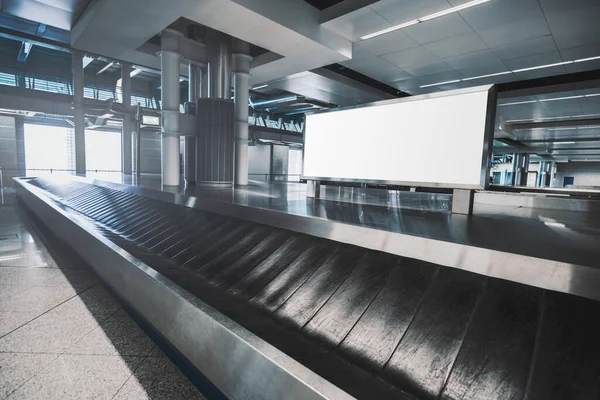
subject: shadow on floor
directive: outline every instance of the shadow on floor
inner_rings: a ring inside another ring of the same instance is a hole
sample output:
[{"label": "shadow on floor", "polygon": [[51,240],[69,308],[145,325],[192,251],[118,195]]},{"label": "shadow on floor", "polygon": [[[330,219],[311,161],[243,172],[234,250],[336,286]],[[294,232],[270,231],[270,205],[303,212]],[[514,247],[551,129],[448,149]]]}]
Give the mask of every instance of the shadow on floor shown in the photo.
[{"label": "shadow on floor", "polygon": [[[200,392],[207,398],[214,399],[226,398],[205,378],[176,350],[107,287],[100,283],[82,285],[81,274],[82,269],[87,274],[92,273],[96,281],[100,281],[85,261],[72,251],[67,244],[56,238],[48,228],[44,226],[30,210],[15,201],[14,193],[5,197],[4,208],[14,208],[22,222],[47,250],[55,265],[78,293],[77,297],[98,324],[96,328],[68,348],[62,355],[119,356],[133,374],[123,385],[115,398],[186,399],[202,399]],[[180,371],[189,379],[193,386],[187,381]],[[168,357],[173,363],[164,358]]]}]

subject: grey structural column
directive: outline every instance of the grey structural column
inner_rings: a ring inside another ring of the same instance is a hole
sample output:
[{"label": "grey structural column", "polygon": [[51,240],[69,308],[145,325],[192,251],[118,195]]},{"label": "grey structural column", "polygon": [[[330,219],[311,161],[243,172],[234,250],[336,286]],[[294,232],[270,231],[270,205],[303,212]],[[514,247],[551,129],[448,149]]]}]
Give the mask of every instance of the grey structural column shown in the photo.
[{"label": "grey structural column", "polygon": [[518,182],[514,185],[519,186],[527,186],[527,179],[529,170],[530,154],[521,154],[518,167],[517,176]]},{"label": "grey structural column", "polygon": [[15,116],[15,134],[17,154],[16,153],[17,165],[17,172],[18,176],[26,176],[26,161],[25,157],[24,134],[24,116]]},{"label": "grey structural column", "polygon": [[[133,117],[128,114],[124,114],[123,118],[122,133],[122,170],[123,174],[132,175],[132,133],[134,130],[134,124]],[[131,79],[131,73],[132,67],[131,63],[125,62],[121,62],[121,79],[122,101],[123,105],[127,107],[131,105],[132,86]]]},{"label": "grey structural column", "polygon": [[538,187],[544,187],[544,185],[546,174],[546,164],[543,160],[539,162],[538,171],[538,175],[536,185]]},{"label": "grey structural column", "polygon": [[162,116],[161,121],[161,162],[162,184],[166,186],[179,186],[180,182],[180,140],[179,125],[180,103],[180,71],[181,55],[177,50],[179,47],[179,37],[183,36],[180,32],[170,29],[165,29],[161,34],[161,49],[160,53],[161,61],[161,102],[162,108],[161,112]]},{"label": "grey structural column", "polygon": [[196,164],[197,162],[196,179],[197,185],[206,186],[232,186],[234,178],[234,104],[231,98],[231,47],[232,37],[213,30],[209,30],[207,36],[209,67],[209,98],[201,98],[198,103],[197,118],[198,127]]},{"label": "grey structural column", "polygon": [[511,179],[510,186],[517,186],[518,178],[517,176],[520,163],[520,154],[516,153],[514,155],[513,153],[512,168],[512,175]]},{"label": "grey structural column", "polygon": [[250,62],[252,58],[249,54],[249,44],[241,40],[235,40],[234,45],[234,80],[235,108],[234,112],[235,124],[234,128],[235,138],[235,164],[234,173],[235,185],[244,186],[248,186],[248,140],[249,136],[248,127],[248,110],[249,88],[249,80]]},{"label": "grey structural column", "polygon": [[75,158],[76,172],[78,174],[86,174],[85,119],[83,104],[84,98],[84,84],[83,53],[73,49],[72,54],[73,84],[74,125]]}]

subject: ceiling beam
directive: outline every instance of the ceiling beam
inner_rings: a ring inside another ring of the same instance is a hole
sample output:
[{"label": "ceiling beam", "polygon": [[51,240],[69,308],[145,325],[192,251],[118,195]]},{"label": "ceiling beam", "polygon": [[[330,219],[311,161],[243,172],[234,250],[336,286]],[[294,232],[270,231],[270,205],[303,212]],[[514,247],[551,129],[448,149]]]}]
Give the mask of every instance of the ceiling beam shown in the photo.
[{"label": "ceiling beam", "polygon": [[19,53],[17,57],[17,61],[22,63],[26,62],[27,59],[30,53],[33,46],[33,44],[27,41],[23,41],[20,48]]},{"label": "ceiling beam", "polygon": [[36,36],[16,31],[8,28],[0,27],[0,37],[5,38],[10,40],[21,41],[27,41],[34,45],[59,51],[70,53],[70,49],[67,45],[43,38],[45,37]]},{"label": "ceiling beam", "polygon": [[586,89],[600,87],[600,70],[588,71],[540,78],[502,83],[497,85],[499,99],[546,94],[560,92]]},{"label": "ceiling beam", "polygon": [[115,64],[115,61],[112,61],[109,63],[100,70],[98,71],[96,75],[100,75],[101,74],[110,68]]},{"label": "ceiling beam", "polygon": [[542,129],[546,128],[567,127],[595,126],[600,126],[600,118],[593,118],[591,119],[575,119],[569,120],[547,121],[535,122],[523,123],[505,124],[508,128],[509,126],[512,131],[517,130],[523,130]]},{"label": "ceiling beam", "polygon": [[322,24],[333,20],[339,18],[352,12],[368,6],[380,0],[344,0],[326,9],[321,11],[320,19],[320,23]]}]

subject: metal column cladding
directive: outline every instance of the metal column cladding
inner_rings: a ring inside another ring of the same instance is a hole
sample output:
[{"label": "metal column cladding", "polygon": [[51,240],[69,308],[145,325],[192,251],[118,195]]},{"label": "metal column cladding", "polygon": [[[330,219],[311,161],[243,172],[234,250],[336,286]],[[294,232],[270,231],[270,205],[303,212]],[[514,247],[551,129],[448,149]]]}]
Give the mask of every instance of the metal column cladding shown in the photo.
[{"label": "metal column cladding", "polygon": [[[184,140],[184,178],[187,183],[196,183],[196,137],[186,136]],[[203,69],[200,66],[190,63],[189,68],[188,102],[197,104],[198,98],[201,98]]]},{"label": "metal column cladding", "polygon": [[85,174],[86,170],[85,119],[83,104],[84,96],[83,53],[74,50],[72,54],[73,80],[73,91],[75,144],[75,152],[76,174]]},{"label": "metal column cladding", "polygon": [[197,149],[197,166],[196,179],[198,185],[231,185],[233,181],[234,151],[234,102],[228,99],[208,98],[200,98],[198,102],[197,122],[198,126]]}]

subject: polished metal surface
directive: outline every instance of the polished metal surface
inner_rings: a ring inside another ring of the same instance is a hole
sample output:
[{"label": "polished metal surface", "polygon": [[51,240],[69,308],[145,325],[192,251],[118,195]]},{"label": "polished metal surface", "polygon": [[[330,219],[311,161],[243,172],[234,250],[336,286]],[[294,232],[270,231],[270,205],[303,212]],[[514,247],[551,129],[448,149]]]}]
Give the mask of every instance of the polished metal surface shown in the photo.
[{"label": "polished metal surface", "polygon": [[[475,204],[473,217],[430,210],[441,205],[435,194],[417,193],[424,205],[430,204],[423,209],[386,208],[365,204],[352,204],[306,199],[302,185],[297,185],[297,192],[288,193],[296,199],[286,198],[285,186],[266,186],[270,191],[193,189],[195,196],[161,192],[101,181],[87,181],[83,178],[72,178],[119,190],[135,193],[185,206],[233,216],[340,242],[451,267],[547,289],[599,299],[600,271],[596,262],[600,254],[600,249],[595,244],[600,240],[599,213],[596,217],[549,210],[528,210]],[[399,199],[400,204],[413,193],[405,192]]]},{"label": "polished metal surface", "polygon": [[[248,355],[246,347],[227,348],[229,336],[247,333],[239,324],[272,345],[328,381],[304,380],[308,385],[321,384],[315,390],[325,398],[336,398],[346,393],[320,390],[331,383],[358,398],[399,399],[562,398],[596,399],[600,393],[596,378],[600,372],[600,326],[592,316],[600,311],[598,302],[407,258],[327,239],[347,228],[326,221],[181,196],[112,184],[94,185],[83,180],[37,179],[20,184],[32,198],[46,201],[74,221],[90,229],[106,243],[121,247],[120,254],[140,260],[157,280],[172,281],[199,299],[199,303],[239,329],[235,331],[220,319],[224,329],[213,329],[213,320],[198,319],[191,309],[181,307],[144,278],[119,273],[118,287],[127,286],[128,300],[153,315],[155,321],[172,335],[183,335],[186,352],[203,361],[211,374],[227,360],[225,371],[218,371],[221,379],[229,382],[227,395],[233,398],[306,398],[305,386],[276,381],[282,369]],[[106,271],[125,266],[115,264],[112,257],[105,259],[92,248],[88,257]],[[357,237],[375,234],[364,230],[347,233]],[[37,214],[44,214],[44,206],[32,205]],[[196,328],[179,332],[181,325]],[[170,306],[172,312],[157,314]],[[311,231],[310,235],[299,234],[299,230]],[[77,246],[81,239],[76,237],[72,246]],[[314,233],[326,231],[326,238]],[[245,341],[259,351],[254,342]]]},{"label": "polished metal surface", "polygon": [[234,104],[231,100],[214,98],[200,98],[198,102],[198,107],[196,123],[198,135],[196,149],[197,153],[196,162],[196,182],[198,186],[232,186],[234,177]]},{"label": "polished metal surface", "polygon": [[232,37],[212,29],[208,29],[207,42],[209,54],[209,75],[210,85],[209,89],[211,98],[222,99],[231,99],[232,61]]},{"label": "polished metal surface", "polygon": [[154,327],[227,396],[232,399],[280,399],[285,398],[308,399],[350,399],[350,396],[263,340],[253,334],[134,257],[101,234],[101,230],[89,220],[56,202],[49,194],[30,184],[27,179],[18,179],[17,184],[18,198],[46,225],[50,227],[57,236],[69,244],[96,272],[108,285]]}]

